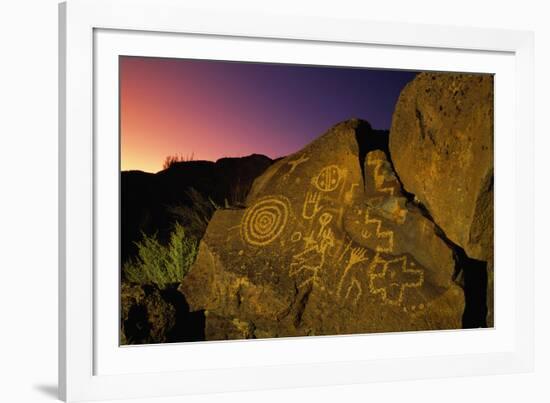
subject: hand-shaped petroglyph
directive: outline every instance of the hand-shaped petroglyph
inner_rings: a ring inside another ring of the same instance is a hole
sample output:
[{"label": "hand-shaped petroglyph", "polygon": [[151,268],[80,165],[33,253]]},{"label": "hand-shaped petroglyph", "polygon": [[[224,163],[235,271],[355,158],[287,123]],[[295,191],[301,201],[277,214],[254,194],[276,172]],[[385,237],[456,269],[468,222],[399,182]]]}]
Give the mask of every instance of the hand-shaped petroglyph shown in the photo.
[{"label": "hand-shaped petroglyph", "polygon": [[321,208],[320,208],[319,204],[321,200],[321,194],[318,192],[307,192],[303,206],[302,213],[302,217],[305,219],[311,219],[319,212]]}]

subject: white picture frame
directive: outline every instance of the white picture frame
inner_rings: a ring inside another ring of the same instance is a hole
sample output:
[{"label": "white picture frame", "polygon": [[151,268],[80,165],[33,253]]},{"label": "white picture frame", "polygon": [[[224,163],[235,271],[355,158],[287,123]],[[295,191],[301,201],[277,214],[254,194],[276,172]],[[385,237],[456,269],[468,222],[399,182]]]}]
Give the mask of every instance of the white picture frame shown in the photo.
[{"label": "white picture frame", "polygon": [[[184,3],[167,0],[71,0],[60,5],[60,85],[59,198],[60,202],[59,337],[59,389],[61,398],[68,401],[160,396],[301,386],[312,386],[450,376],[525,372],[533,369],[533,213],[524,207],[533,205],[533,36],[529,32],[343,20],[273,15],[217,13],[186,9]],[[117,178],[113,170],[115,158],[118,171],[118,134],[113,137],[118,99],[112,60],[120,54],[173,57],[220,58],[239,60],[292,62],[435,70],[476,71],[495,73],[495,224],[496,232],[495,329],[343,336],[209,343],[189,343],[122,348],[118,346],[118,307],[117,303],[118,275],[107,269],[115,257],[106,252],[113,233],[103,223],[113,219],[113,206],[117,206]],[[378,56],[375,64],[364,55]]]}]

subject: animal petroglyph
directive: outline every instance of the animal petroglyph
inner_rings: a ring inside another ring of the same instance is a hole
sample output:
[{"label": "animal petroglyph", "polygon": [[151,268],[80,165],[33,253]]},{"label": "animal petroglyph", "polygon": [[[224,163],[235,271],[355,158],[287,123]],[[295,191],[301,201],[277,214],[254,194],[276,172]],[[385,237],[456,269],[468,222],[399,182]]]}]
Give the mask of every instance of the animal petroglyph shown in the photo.
[{"label": "animal petroglyph", "polygon": [[301,156],[296,159],[288,161],[287,164],[291,166],[291,168],[287,173],[287,175],[292,173],[299,165],[309,160],[309,157],[306,157],[305,154],[302,154]]},{"label": "animal petroglyph", "polygon": [[322,232],[320,240],[316,241],[311,241],[307,247],[301,252],[293,256],[293,260],[290,265],[289,276],[295,276],[305,271],[309,273],[306,274],[307,278],[298,286],[301,287],[312,282],[315,285],[321,285],[319,275],[320,271],[324,265],[326,260],[328,249],[334,246],[335,242],[335,238],[330,228]]},{"label": "animal petroglyph", "polygon": [[323,192],[330,192],[335,190],[339,185],[343,178],[345,171],[336,165],[329,165],[321,170],[318,175],[312,178],[312,184],[319,190]]},{"label": "animal petroglyph", "polygon": [[286,225],[288,220],[290,208],[290,202],[285,196],[268,196],[260,200],[245,210],[241,223],[241,234],[244,241],[253,246],[264,246],[272,242],[280,236]]},{"label": "animal petroglyph", "polygon": [[[360,247],[352,248],[348,262],[343,271],[339,282],[337,287],[336,294],[339,298],[341,295],[342,287],[349,272],[352,267],[358,264],[368,260],[367,255],[367,249]],[[346,297],[350,292],[350,288],[355,285],[358,289],[358,294],[361,294],[362,292],[361,286],[355,277],[352,277],[351,284],[347,290]]]},{"label": "animal petroglyph", "polygon": [[424,282],[424,271],[421,269],[416,269],[413,262],[408,266],[408,260],[406,255],[393,259],[386,260],[377,254],[373,260],[369,267],[369,288],[370,292],[381,297],[383,302],[393,305],[402,305],[406,289],[421,287]]},{"label": "animal petroglyph", "polygon": [[370,209],[368,208],[365,214],[365,219],[364,224],[369,226],[362,231],[362,237],[367,239],[374,235],[380,240],[383,240],[383,244],[377,245],[375,250],[378,252],[384,252],[388,253],[393,251],[393,231],[387,230],[386,231],[382,230],[382,220],[370,217]]}]

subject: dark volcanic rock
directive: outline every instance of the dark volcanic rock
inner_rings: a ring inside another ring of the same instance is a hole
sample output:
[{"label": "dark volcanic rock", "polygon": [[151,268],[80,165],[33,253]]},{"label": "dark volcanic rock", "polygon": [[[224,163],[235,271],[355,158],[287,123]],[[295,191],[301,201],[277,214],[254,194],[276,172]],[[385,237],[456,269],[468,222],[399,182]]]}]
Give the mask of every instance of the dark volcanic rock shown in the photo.
[{"label": "dark volcanic rock", "polygon": [[171,305],[164,301],[158,289],[151,287],[143,288],[142,286],[123,283],[121,287],[121,344],[163,343],[167,341],[166,334],[174,327],[175,321],[175,309]]},{"label": "dark volcanic rock", "polygon": [[411,193],[426,206],[435,221],[442,229],[448,238],[463,248],[469,257],[485,261],[491,259],[493,254],[493,76],[487,75],[436,73],[421,73],[405,87],[400,96],[393,117],[389,144],[393,162],[397,173],[406,190]]},{"label": "dark volcanic rock", "polygon": [[358,119],[339,124],[297,153],[275,163],[256,179],[246,201],[246,209],[219,210],[215,213],[200,244],[197,260],[180,287],[192,310],[206,309],[206,339],[214,339],[316,335],[435,329],[460,328],[464,302],[463,290],[453,282],[455,267],[452,251],[438,235],[434,224],[413,204],[407,200],[384,152],[374,151],[380,141],[367,123]]},{"label": "dark volcanic rock", "polygon": [[151,285],[140,285],[123,282],[121,286],[121,322],[120,341],[121,345],[193,341],[204,340],[204,332],[205,322],[203,312],[189,312],[189,307],[183,295],[177,291],[176,286],[172,285],[161,290]]}]

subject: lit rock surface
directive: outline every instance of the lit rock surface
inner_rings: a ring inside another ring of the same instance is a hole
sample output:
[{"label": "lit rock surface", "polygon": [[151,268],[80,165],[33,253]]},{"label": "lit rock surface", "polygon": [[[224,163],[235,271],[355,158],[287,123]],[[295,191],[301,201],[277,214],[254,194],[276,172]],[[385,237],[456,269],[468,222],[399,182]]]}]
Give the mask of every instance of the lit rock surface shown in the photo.
[{"label": "lit rock surface", "polygon": [[350,120],[339,124],[297,153],[275,163],[255,180],[244,209],[222,209],[215,213],[200,244],[197,260],[180,287],[192,310],[206,310],[206,336],[207,340],[341,334],[434,329],[460,328],[465,299],[462,289],[453,282],[455,267],[452,251],[438,235],[436,227],[417,206],[406,199],[376,133],[364,121]]},{"label": "lit rock surface", "polygon": [[468,257],[486,262],[487,274],[487,326],[493,326],[493,285],[494,279],[493,258],[493,79],[490,75],[421,73],[406,86],[399,98],[393,118],[389,146],[395,169],[404,188],[422,203],[445,234],[451,241],[463,248]]},{"label": "lit rock surface", "polygon": [[427,209],[449,239],[463,248],[469,257],[485,261],[492,259],[493,253],[493,79],[491,75],[420,73],[401,93],[393,116],[389,146],[395,170],[406,191],[412,193]]}]

